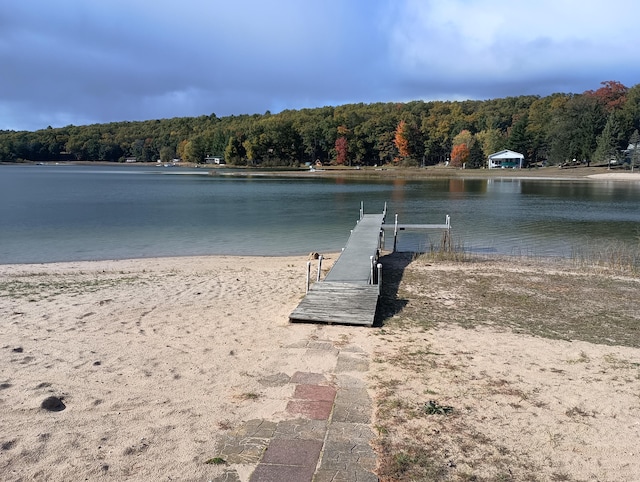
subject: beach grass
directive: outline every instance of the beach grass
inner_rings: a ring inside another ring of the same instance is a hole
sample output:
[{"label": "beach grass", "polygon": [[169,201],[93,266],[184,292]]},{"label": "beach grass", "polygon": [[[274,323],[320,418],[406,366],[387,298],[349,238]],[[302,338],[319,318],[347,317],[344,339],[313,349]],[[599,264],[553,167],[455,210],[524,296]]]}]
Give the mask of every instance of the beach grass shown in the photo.
[{"label": "beach grass", "polygon": [[44,299],[55,296],[62,293],[69,294],[84,294],[91,293],[118,285],[126,285],[134,283],[139,280],[139,277],[133,276],[119,276],[102,278],[94,277],[88,277],[85,279],[77,279],[81,276],[73,273],[71,274],[59,275],[54,277],[50,276],[28,276],[18,279],[4,280],[0,279],[0,298],[5,297],[13,299],[28,298],[32,300],[37,300]]},{"label": "beach grass", "polygon": [[601,269],[611,273],[636,275],[640,274],[640,233],[637,237],[637,243],[635,246],[619,242],[609,242],[605,244],[599,244],[587,243],[573,249],[570,258],[575,266],[596,269]]},{"label": "beach grass", "polygon": [[[610,256],[558,259],[457,256],[455,249],[444,248],[419,256],[401,253],[390,254],[383,261],[386,282],[381,299],[383,318],[380,336],[387,343],[393,343],[394,334],[414,332],[427,334],[441,327],[458,326],[471,331],[483,328],[554,340],[581,341],[602,345],[640,347],[640,312],[639,308],[640,278],[635,267],[636,254],[625,253]],[[549,480],[573,480],[561,468],[539,475],[540,468],[526,456],[514,453],[499,441],[486,436],[465,416],[480,407],[461,407],[438,401],[439,391],[425,388],[420,406],[410,403],[400,394],[416,381],[378,378],[376,382],[377,401],[376,428],[378,434],[379,474],[382,480],[406,481],[413,480]],[[462,376],[464,363],[449,362],[427,342],[416,343],[417,349],[404,348],[378,362],[429,378],[426,374],[448,373],[454,378]],[[535,390],[522,388],[503,378],[492,378],[487,375],[485,390],[488,395],[502,394],[511,398],[510,409],[521,412],[523,403],[544,411],[549,408],[547,402],[539,399]],[[566,409],[566,416],[576,420],[595,415],[578,404]],[[443,415],[430,421],[431,433],[421,433],[415,421],[437,412]],[[584,351],[565,360],[566,365],[584,366],[592,361]],[[453,452],[466,459],[464,470],[453,470]],[[552,372],[563,373],[564,366],[551,367]],[[608,365],[629,367],[623,364],[612,363]]]}]

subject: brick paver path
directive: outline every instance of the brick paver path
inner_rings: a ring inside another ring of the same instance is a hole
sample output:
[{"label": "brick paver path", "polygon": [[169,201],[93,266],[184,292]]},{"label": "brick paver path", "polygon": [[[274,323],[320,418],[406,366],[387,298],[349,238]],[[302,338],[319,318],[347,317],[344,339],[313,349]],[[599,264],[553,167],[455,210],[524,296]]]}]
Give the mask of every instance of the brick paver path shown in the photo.
[{"label": "brick paver path", "polygon": [[364,383],[357,375],[368,370],[368,358],[357,346],[348,346],[337,350],[333,343],[325,341],[309,341],[299,348],[315,351],[324,350],[327,356],[335,357],[335,369],[330,373],[295,372],[290,378],[282,373],[264,377],[266,382],[280,385],[289,383],[294,385],[293,394],[286,406],[286,413],[290,418],[276,423],[259,419],[247,421],[233,432],[226,435],[218,446],[218,456],[224,459],[229,465],[222,475],[214,480],[218,482],[240,482],[234,463],[252,469],[249,482],[375,482],[379,480],[373,472],[376,463],[375,454],[370,445],[373,435],[371,428],[371,416],[372,404]]}]

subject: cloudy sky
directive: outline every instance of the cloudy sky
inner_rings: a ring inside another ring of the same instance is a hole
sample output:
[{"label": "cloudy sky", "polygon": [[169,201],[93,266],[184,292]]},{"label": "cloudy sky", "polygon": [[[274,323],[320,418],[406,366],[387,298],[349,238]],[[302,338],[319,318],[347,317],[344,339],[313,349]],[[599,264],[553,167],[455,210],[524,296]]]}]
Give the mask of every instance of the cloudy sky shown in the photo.
[{"label": "cloudy sky", "polygon": [[0,11],[0,129],[25,130],[126,120],[142,120],[182,116],[248,114],[361,102],[482,99],[528,94],[546,95],[556,92],[578,93],[599,87],[601,81],[616,80],[630,87],[640,82],[640,60],[636,0],[354,0],[5,0]]}]

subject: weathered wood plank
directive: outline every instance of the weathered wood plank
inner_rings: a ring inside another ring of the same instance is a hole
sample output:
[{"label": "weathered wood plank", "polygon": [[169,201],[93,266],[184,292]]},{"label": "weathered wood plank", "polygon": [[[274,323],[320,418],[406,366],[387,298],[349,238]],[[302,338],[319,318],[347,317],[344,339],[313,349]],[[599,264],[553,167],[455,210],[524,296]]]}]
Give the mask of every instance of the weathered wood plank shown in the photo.
[{"label": "weathered wood plank", "polygon": [[364,325],[371,326],[374,322],[378,299],[378,285],[363,285],[344,283],[334,283],[323,281],[314,285],[290,316],[290,321],[295,322],[305,321],[310,322],[340,323]]},{"label": "weathered wood plank", "polygon": [[376,260],[379,247],[380,231],[384,218],[384,214],[369,214],[363,216],[352,232],[343,251],[334,265],[325,278],[326,281],[344,281],[356,283],[369,283],[370,279],[371,267],[370,257],[373,256]]},{"label": "weathered wood plank", "polygon": [[384,221],[384,214],[362,215],[362,217],[352,232],[344,249],[323,281],[316,282],[289,317],[291,322],[317,322],[364,325],[371,326],[374,322],[379,294],[379,286],[370,284],[371,272],[371,256],[377,261],[381,226]]}]

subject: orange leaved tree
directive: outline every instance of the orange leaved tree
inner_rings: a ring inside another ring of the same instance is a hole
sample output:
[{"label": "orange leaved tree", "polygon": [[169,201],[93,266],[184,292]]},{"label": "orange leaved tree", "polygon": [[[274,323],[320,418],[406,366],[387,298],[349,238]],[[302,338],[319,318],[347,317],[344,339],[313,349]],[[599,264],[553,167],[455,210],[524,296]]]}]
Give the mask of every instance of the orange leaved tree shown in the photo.
[{"label": "orange leaved tree", "polygon": [[394,141],[399,154],[402,157],[408,157],[411,155],[409,147],[409,138],[408,127],[405,121],[401,120],[398,125],[396,129]]},{"label": "orange leaved tree", "polygon": [[461,167],[469,160],[469,156],[470,152],[466,144],[459,144],[454,146],[451,152],[451,158],[450,165],[454,167]]},{"label": "orange leaved tree", "polygon": [[346,137],[340,137],[335,140],[336,162],[339,165],[343,165],[347,163],[348,143]]}]

